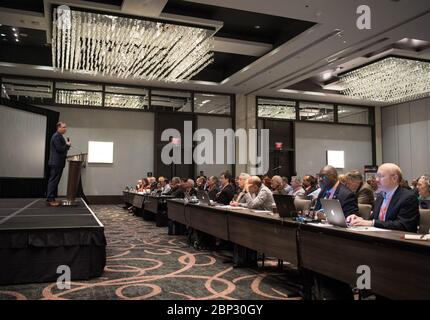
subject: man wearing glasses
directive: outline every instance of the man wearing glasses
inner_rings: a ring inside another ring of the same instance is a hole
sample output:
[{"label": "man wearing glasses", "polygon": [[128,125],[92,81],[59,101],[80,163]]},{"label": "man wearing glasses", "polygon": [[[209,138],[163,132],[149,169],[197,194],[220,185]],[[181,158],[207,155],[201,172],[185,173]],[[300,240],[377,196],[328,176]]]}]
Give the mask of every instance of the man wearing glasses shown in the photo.
[{"label": "man wearing glasses", "polygon": [[380,166],[376,178],[377,184],[381,193],[376,200],[372,217],[372,220],[366,220],[353,214],[347,218],[347,222],[353,226],[373,226],[379,228],[404,231],[413,232],[417,232],[417,228],[420,219],[419,208],[419,203],[417,198],[413,191],[401,188],[400,184],[403,179],[402,171],[397,165],[388,163]]},{"label": "man wearing glasses", "polygon": [[[338,181],[338,172],[333,166],[327,166],[322,168],[319,174],[319,183],[321,190],[318,196],[316,205],[315,206],[315,211],[321,211],[321,203],[320,199],[337,199],[340,203],[345,216],[346,217],[355,214],[359,212],[357,200],[355,194],[345,186]],[[322,213],[318,214],[320,218],[324,217]]]}]

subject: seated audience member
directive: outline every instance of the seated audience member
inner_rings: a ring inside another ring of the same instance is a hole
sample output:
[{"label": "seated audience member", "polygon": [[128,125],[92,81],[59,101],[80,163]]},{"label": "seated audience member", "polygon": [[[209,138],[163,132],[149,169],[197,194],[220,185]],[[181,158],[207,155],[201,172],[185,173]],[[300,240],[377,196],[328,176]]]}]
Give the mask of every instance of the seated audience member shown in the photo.
[{"label": "seated audience member", "polygon": [[369,179],[368,178],[367,182],[375,194],[378,190],[378,185],[376,181],[375,177],[373,177]]},{"label": "seated audience member", "polygon": [[165,195],[169,193],[171,189],[171,187],[168,181],[165,177],[161,176],[160,176],[158,180],[159,186],[159,190],[158,190],[161,195]]},{"label": "seated audience member", "polygon": [[157,181],[155,177],[150,177],[148,178],[149,188],[151,192],[152,192],[157,190],[158,186],[158,185]]},{"label": "seated audience member", "polygon": [[319,183],[321,190],[316,203],[314,210],[318,211],[322,209],[321,203],[320,199],[337,199],[340,203],[345,217],[347,217],[354,214],[358,214],[359,211],[356,197],[354,193],[344,185],[339,182],[337,170],[331,166],[326,166],[322,168],[319,174]]},{"label": "seated audience member", "polygon": [[266,176],[263,177],[263,183],[269,190],[271,189],[271,185],[272,181],[270,177],[266,175]]},{"label": "seated audience member", "polygon": [[338,176],[338,180],[341,184],[346,185],[346,176],[345,174],[341,174],[339,175]]},{"label": "seated audience member", "polygon": [[211,200],[215,200],[217,193],[220,191],[218,185],[219,185],[219,181],[217,177],[216,176],[212,176],[208,179],[205,191],[208,192],[209,198]]},{"label": "seated audience member", "polygon": [[375,198],[374,193],[370,185],[363,181],[363,175],[358,171],[351,171],[346,174],[346,186],[353,192],[354,192],[357,198],[358,204],[363,204],[372,205],[373,208]]},{"label": "seated audience member", "polygon": [[273,178],[272,176],[271,185],[272,193],[278,195],[288,195],[284,188],[283,183],[282,177],[278,176],[274,176]]},{"label": "seated audience member", "polygon": [[289,194],[292,190],[292,188],[290,184],[289,186],[289,181],[287,177],[283,176],[285,177],[282,177],[283,182],[283,186],[287,194]]},{"label": "seated audience member", "polygon": [[188,179],[183,185],[185,196],[188,197],[196,196],[197,194],[197,192],[195,188],[195,184],[194,180],[190,179]]},{"label": "seated audience member", "polygon": [[274,199],[271,190],[264,185],[259,177],[255,176],[251,176],[248,180],[245,186],[245,191],[244,195],[245,203],[233,202],[230,204],[233,206],[238,206],[245,207],[251,209],[271,211],[273,207],[274,203]]},{"label": "seated audience member", "polygon": [[137,182],[135,189],[137,190],[137,191],[141,189],[142,187],[143,182],[142,179],[139,179]]},{"label": "seated audience member", "polygon": [[201,176],[196,179],[196,186],[197,190],[205,190],[206,185],[207,181],[206,177],[202,176]]},{"label": "seated audience member", "polygon": [[406,180],[402,180],[400,184],[401,187],[408,190],[412,190],[412,189],[409,185],[408,181]]},{"label": "seated audience member", "polygon": [[184,198],[185,196],[184,192],[181,186],[181,179],[178,177],[173,177],[171,180],[170,187],[171,185],[171,189],[170,191],[165,193],[167,195],[169,195],[175,198]]},{"label": "seated audience member", "polygon": [[317,179],[314,176],[310,175],[306,175],[303,179],[303,184],[302,184],[305,191],[305,197],[310,200],[313,200],[317,198],[319,193],[318,190],[318,183]]},{"label": "seated audience member", "polygon": [[419,179],[412,179],[411,185],[411,189],[414,190],[416,190],[418,186],[418,183]]},{"label": "seated audience member", "polygon": [[239,177],[235,177],[237,178],[232,178],[231,183],[233,187],[235,195],[235,196],[239,194],[241,191],[239,184]]},{"label": "seated audience member", "polygon": [[305,194],[305,190],[303,189],[302,184],[301,178],[297,176],[293,176],[291,179],[291,185],[292,189],[289,193],[289,195],[300,198],[304,198]]},{"label": "seated audience member", "polygon": [[140,181],[142,181],[140,188],[136,191],[139,192],[145,192],[146,189],[147,191],[149,184],[148,179],[146,178],[144,178]]},{"label": "seated audience member", "polygon": [[417,232],[417,228],[419,223],[420,218],[418,200],[413,191],[401,187],[402,175],[402,171],[397,165],[388,163],[380,166],[376,178],[379,188],[382,192],[375,201],[374,210],[372,216],[373,220],[365,220],[355,215],[353,215],[347,218],[348,223],[354,226],[373,226],[379,228],[404,231],[413,232]]},{"label": "seated audience member", "polygon": [[245,203],[245,199],[244,197],[245,191],[245,187],[248,180],[250,176],[246,173],[241,173],[238,178],[238,189],[239,191],[234,198],[233,202],[244,203]]},{"label": "seated audience member", "polygon": [[[418,200],[421,201],[430,201],[430,176],[425,175],[419,178],[416,189],[417,189],[418,193]],[[423,203],[420,204],[423,209],[430,209],[427,204],[423,202]]]},{"label": "seated audience member", "polygon": [[223,172],[220,177],[220,181],[221,185],[220,190],[216,195],[214,201],[221,204],[227,205],[233,200],[235,192],[234,193],[234,188],[231,183],[231,174],[228,172]]}]

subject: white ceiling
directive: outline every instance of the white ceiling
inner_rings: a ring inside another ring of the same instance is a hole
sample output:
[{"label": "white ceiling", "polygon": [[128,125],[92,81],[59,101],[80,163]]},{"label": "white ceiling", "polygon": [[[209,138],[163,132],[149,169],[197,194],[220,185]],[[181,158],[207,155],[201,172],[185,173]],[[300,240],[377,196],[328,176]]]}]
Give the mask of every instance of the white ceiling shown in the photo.
[{"label": "white ceiling", "polygon": [[[300,99],[374,105],[378,104],[367,101],[355,100],[337,95],[317,95],[300,92],[294,93],[278,91],[328,70],[335,70],[340,64],[355,67],[353,62],[366,63],[368,58],[356,59],[373,52],[378,51],[404,38],[409,38],[430,41],[430,1],[416,0],[367,0],[366,4],[370,6],[372,15],[372,30],[359,30],[356,26],[358,6],[364,3],[360,0],[248,0],[192,0],[192,2],[214,5],[316,22],[314,27],[274,50],[261,44],[244,42],[233,43],[228,39],[217,38],[217,50],[228,52],[267,53],[246,68],[220,83],[191,82],[173,85],[160,82],[150,82],[53,72],[51,68],[0,63],[0,73],[16,74],[80,80],[89,80],[164,87],[244,94],[253,94],[267,96],[296,98]],[[143,1],[125,0],[122,8],[102,5],[102,9],[142,15],[145,7],[150,8],[151,15],[157,15],[166,1],[162,0],[147,0]],[[38,28],[43,29],[50,25],[48,16],[38,16],[33,13],[17,13],[12,10],[1,10],[0,23],[24,27],[23,22],[33,20],[38,22]],[[49,7],[49,3],[63,3],[77,5],[89,5],[84,1],[55,1],[45,0],[45,8]],[[205,22],[221,28],[219,22],[206,20]],[[421,53],[422,58],[430,59],[430,52]],[[95,3],[90,4],[95,7]]]}]

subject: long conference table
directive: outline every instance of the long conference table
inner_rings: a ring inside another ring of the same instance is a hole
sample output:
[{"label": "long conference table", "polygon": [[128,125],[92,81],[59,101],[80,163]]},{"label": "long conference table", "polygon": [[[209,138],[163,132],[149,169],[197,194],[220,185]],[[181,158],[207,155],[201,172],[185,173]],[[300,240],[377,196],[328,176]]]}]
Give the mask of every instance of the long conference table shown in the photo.
[{"label": "long conference table", "polygon": [[145,220],[155,220],[158,227],[163,227],[167,226],[167,205],[166,200],[172,198],[171,196],[165,196],[157,195],[146,193],[141,193],[129,191],[123,191],[123,197],[124,201],[127,206],[132,206],[137,209],[139,213],[143,218]]},{"label": "long conference table", "polygon": [[370,276],[371,292],[392,299],[430,299],[430,243],[425,241],[409,241],[402,239],[406,232],[392,231],[369,231],[363,232],[324,225],[306,224],[266,213],[247,209],[242,210],[198,204],[191,204],[179,199],[168,199],[167,204],[167,213],[170,220],[209,234],[216,237],[271,256],[287,261],[303,270],[315,272],[349,284],[355,287],[361,274],[356,271],[361,266],[366,266],[370,268]]}]

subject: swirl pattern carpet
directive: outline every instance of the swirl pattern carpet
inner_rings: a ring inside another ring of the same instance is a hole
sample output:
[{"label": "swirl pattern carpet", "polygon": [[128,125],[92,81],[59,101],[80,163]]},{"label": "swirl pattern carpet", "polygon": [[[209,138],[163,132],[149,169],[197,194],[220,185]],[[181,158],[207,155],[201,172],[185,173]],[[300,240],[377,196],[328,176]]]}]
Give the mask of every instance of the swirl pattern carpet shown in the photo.
[{"label": "swirl pattern carpet", "polygon": [[234,300],[239,299],[260,299],[281,300],[300,299],[300,278],[295,270],[287,266],[281,271],[277,270],[274,260],[266,260],[265,268],[233,268],[232,263],[225,263],[226,257],[224,253],[209,251],[198,251],[187,245],[185,236],[169,236],[166,228],[157,228],[153,222],[147,222],[130,214],[119,206],[91,206],[105,226],[105,232],[108,243],[107,248],[107,264],[102,277],[86,281],[71,282],[71,289],[58,289],[56,283],[45,283],[8,286],[0,286],[0,300],[7,299],[128,299],[136,300],[143,299],[199,299],[203,300],[214,299]]}]

